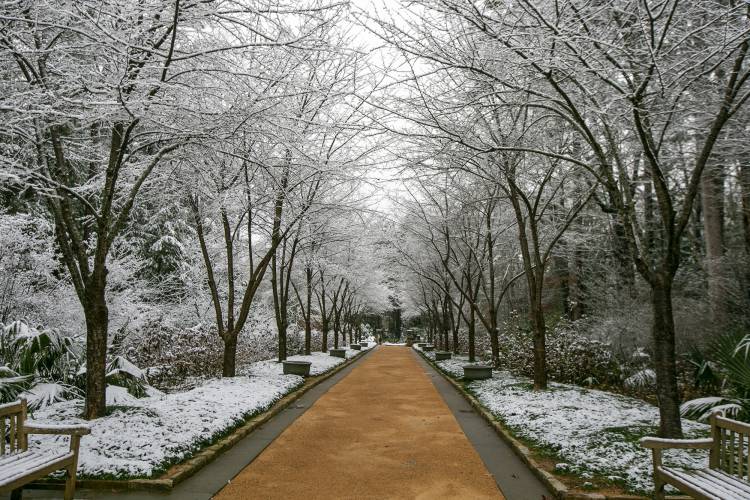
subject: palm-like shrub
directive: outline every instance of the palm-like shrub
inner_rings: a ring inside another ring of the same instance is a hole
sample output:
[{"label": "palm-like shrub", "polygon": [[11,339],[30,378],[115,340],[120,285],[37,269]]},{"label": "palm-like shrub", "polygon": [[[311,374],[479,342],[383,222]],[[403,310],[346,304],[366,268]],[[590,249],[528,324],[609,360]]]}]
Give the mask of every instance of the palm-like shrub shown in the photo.
[{"label": "palm-like shrub", "polygon": [[689,360],[695,367],[695,374],[694,378],[697,384],[707,388],[712,388],[719,393],[714,396],[705,397],[691,400],[684,403],[681,409],[683,416],[705,420],[715,411],[720,410],[733,417],[746,421],[750,420],[750,335],[745,335],[734,333],[730,333],[717,338],[708,350],[706,356],[702,357],[696,353],[691,353]]},{"label": "palm-like shrub", "polygon": [[42,378],[46,378],[68,382],[74,373],[80,358],[80,352],[72,338],[63,335],[53,329],[39,329],[30,327],[22,321],[16,321],[5,327],[0,326],[3,330],[0,334],[2,348],[1,352],[2,358],[14,370],[23,374],[33,374]]},{"label": "palm-like shrub", "polygon": [[0,403],[9,402],[15,400],[19,394],[28,388],[34,377],[28,375],[24,376],[16,372],[7,366],[0,366]]},{"label": "palm-like shrub", "polygon": [[[22,321],[16,321],[8,325],[0,324],[0,402],[10,402],[21,396],[26,397],[31,410],[54,403],[82,397],[85,383],[85,366],[82,362],[82,347],[72,338],[64,335],[53,329],[34,328]],[[134,397],[142,397],[148,394],[148,381],[141,370],[121,356],[114,356],[107,365],[107,385],[123,388]]]},{"label": "palm-like shrub", "polygon": [[132,395],[136,397],[143,397],[147,395],[148,381],[144,372],[139,368],[122,356],[115,356],[108,364],[106,368],[106,380],[108,385],[113,385],[125,388]]},{"label": "palm-like shrub", "polygon": [[0,324],[0,362],[5,363],[0,373],[0,401],[5,402],[14,400],[20,395],[26,396],[30,408],[34,409],[55,402],[80,397],[81,391],[73,384],[74,376],[80,360],[80,350],[72,338],[65,336],[53,329],[34,328],[22,321],[16,321],[8,325]]}]

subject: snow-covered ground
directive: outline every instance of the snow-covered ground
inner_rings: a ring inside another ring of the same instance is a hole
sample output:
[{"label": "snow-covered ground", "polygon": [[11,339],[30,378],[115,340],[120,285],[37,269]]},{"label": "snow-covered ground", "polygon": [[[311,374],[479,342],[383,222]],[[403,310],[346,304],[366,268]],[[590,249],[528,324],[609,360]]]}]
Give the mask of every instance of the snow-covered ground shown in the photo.
[{"label": "snow-covered ground", "polygon": [[[301,385],[305,379],[294,375],[282,375],[282,364],[265,360],[243,367],[240,372],[248,376],[208,380],[198,387],[184,392],[157,395],[145,398],[128,398],[124,405],[111,407],[109,415],[90,422],[92,433],[82,439],[78,473],[84,477],[117,478],[150,477],[161,472],[170,465],[188,458],[204,446],[243,422],[251,415],[264,411],[281,398]],[[33,413],[33,422],[54,423],[82,423],[83,401],[77,400],[52,404]],[[337,358],[321,352],[308,356],[291,356],[290,359],[312,361],[311,374],[321,374],[344,362],[344,358]],[[67,447],[67,438],[44,435],[30,435],[31,446],[37,445]],[[347,359],[355,356],[362,351],[347,350]]]},{"label": "snow-covered ground", "polygon": [[[561,461],[556,468],[560,473],[570,473],[589,480],[596,486],[597,480],[594,475],[625,487],[632,492],[652,492],[651,468],[652,460],[650,451],[639,446],[638,439],[648,435],[655,435],[658,428],[659,415],[656,407],[641,400],[603,391],[588,389],[568,384],[551,383],[548,391],[533,391],[531,380],[513,375],[505,371],[495,371],[492,379],[470,382],[466,386],[488,410],[516,435],[557,456]],[[705,467],[707,463],[707,451],[670,450],[665,453],[665,462],[670,465],[690,467]],[[461,366],[468,363],[465,356],[435,363],[445,372],[456,377],[463,376]],[[708,426],[690,420],[682,420],[686,437],[708,437]],[[434,359],[431,353],[423,353]]]},{"label": "snow-covered ground", "polygon": [[[463,377],[463,366],[468,365],[479,365],[486,364],[480,361],[470,363],[468,360],[468,356],[456,355],[454,354],[450,359],[437,362],[442,370],[443,371],[454,377]],[[434,350],[430,352],[422,352],[423,355],[434,361],[435,359],[435,355]],[[417,346],[415,349],[420,350]]]},{"label": "snow-covered ground", "polygon": [[[318,375],[327,371],[344,362],[344,358],[333,357],[329,353],[315,352],[310,355],[294,355],[287,358],[288,360],[299,361],[307,361],[311,362],[310,375]],[[279,375],[283,374],[283,366],[275,360],[265,360],[250,364],[245,367],[240,368],[240,373],[252,376],[271,375]],[[363,348],[360,351],[348,349],[345,354],[347,360],[372,347],[372,345],[367,348]]]}]

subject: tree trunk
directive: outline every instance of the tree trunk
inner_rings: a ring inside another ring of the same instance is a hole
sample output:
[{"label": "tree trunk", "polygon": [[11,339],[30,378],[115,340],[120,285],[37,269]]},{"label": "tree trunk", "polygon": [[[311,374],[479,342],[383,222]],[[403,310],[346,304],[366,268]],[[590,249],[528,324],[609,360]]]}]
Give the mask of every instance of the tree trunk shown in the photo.
[{"label": "tree trunk", "polygon": [[[750,263],[750,162],[745,162],[740,165],[740,179],[742,206],[742,224],[744,232],[744,244],[746,257]],[[747,298],[750,300],[750,265],[746,265],[746,287],[748,294]]]},{"label": "tree trunk", "polygon": [[470,307],[469,310],[468,333],[468,350],[469,362],[475,362],[475,333],[476,329],[475,320],[476,322],[474,307]]},{"label": "tree trunk", "polygon": [[541,308],[541,300],[533,299],[530,305],[530,322],[532,327],[533,339],[534,369],[534,390],[542,390],[547,388],[548,379],[547,375],[546,358],[546,327],[543,312]]},{"label": "tree trunk", "polygon": [[321,352],[326,353],[328,350],[328,339],[329,327],[327,321],[323,319],[321,327],[322,331]]},{"label": "tree trunk", "polygon": [[584,298],[584,288],[581,278],[582,272],[582,252],[576,245],[572,250],[572,254],[568,266],[568,310],[570,320],[576,321],[582,318],[585,311]]},{"label": "tree trunk", "polygon": [[708,277],[708,297],[710,306],[711,324],[715,331],[721,331],[723,326],[727,323],[728,314],[724,265],[724,230],[723,226],[724,212],[724,177],[723,168],[718,164],[705,168],[701,181],[701,199],[704,227],[707,279]]},{"label": "tree trunk", "polygon": [[453,353],[458,355],[459,351],[459,342],[458,333],[459,327],[457,324],[456,327],[454,327],[452,331],[453,335],[452,337],[453,349]]},{"label": "tree trunk", "polygon": [[278,327],[279,331],[278,340],[278,361],[281,362],[287,359],[287,332],[288,322],[286,319],[282,319],[282,320]]},{"label": "tree trunk", "polygon": [[333,328],[334,334],[334,348],[337,349],[339,348],[339,331],[337,323],[335,319],[334,320],[334,324]]},{"label": "tree trunk", "polygon": [[494,367],[499,367],[500,363],[499,355],[499,351],[498,328],[493,320],[493,326],[489,331],[491,343],[492,359],[492,363]]},{"label": "tree trunk", "polygon": [[108,332],[108,309],[105,298],[105,285],[99,286],[90,286],[87,291],[87,302],[84,309],[87,329],[86,356],[86,388],[84,418],[89,419],[104,417],[106,410],[106,359]]},{"label": "tree trunk", "polygon": [[396,307],[393,312],[394,326],[394,333],[396,338],[401,338],[402,329],[401,312],[401,307]]},{"label": "tree trunk", "polygon": [[224,339],[223,366],[222,377],[232,377],[236,376],[236,362],[237,340],[238,334],[231,332],[226,332]]},{"label": "tree trunk", "polygon": [[619,283],[622,289],[626,291],[633,297],[635,293],[635,273],[633,264],[629,249],[625,227],[616,217],[612,222],[612,238],[613,252],[616,258],[618,265],[620,277]]},{"label": "tree trunk", "polygon": [[657,387],[657,395],[659,403],[660,419],[660,436],[664,438],[682,438],[682,432],[680,414],[680,398],[677,383],[675,343],[675,335],[672,308],[672,299],[671,294],[672,278],[662,274],[656,276],[651,286],[652,290],[653,324],[652,334],[654,343],[654,365],[656,373]]},{"label": "tree trunk", "polygon": [[305,355],[311,355],[311,333],[312,329],[311,322],[312,309],[311,311],[312,291],[312,269],[308,267],[306,270],[306,307],[304,315],[305,329],[305,342],[304,351]]}]

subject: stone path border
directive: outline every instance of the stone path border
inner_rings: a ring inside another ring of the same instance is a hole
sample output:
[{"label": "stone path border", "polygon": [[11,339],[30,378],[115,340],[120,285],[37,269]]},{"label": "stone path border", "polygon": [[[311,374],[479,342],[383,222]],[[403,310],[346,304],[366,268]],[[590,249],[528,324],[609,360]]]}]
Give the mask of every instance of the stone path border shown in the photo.
[{"label": "stone path border", "polygon": [[[555,498],[569,500],[650,500],[651,497],[637,495],[590,493],[571,490],[551,473],[543,469],[541,465],[534,459],[532,451],[517,439],[499,423],[496,419],[474,396],[467,392],[463,386],[443,371],[429,358],[420,351],[414,349],[428,363],[450,384],[458,391],[477,412],[512,449],[527,466],[553,493]],[[668,496],[668,500],[691,500],[691,496]]]},{"label": "stone path border", "polygon": [[[377,345],[349,359],[323,374],[307,378],[300,387],[283,397],[271,406],[268,410],[253,417],[211,445],[204,448],[191,457],[180,463],[172,466],[159,478],[149,479],[112,480],[84,479],[76,481],[76,488],[81,489],[118,491],[130,491],[139,490],[169,492],[177,485],[193,475],[220,455],[291,405],[311,389],[328,379],[377,348]],[[31,483],[26,489],[61,489],[64,485],[63,481],[52,479],[46,479]]]}]

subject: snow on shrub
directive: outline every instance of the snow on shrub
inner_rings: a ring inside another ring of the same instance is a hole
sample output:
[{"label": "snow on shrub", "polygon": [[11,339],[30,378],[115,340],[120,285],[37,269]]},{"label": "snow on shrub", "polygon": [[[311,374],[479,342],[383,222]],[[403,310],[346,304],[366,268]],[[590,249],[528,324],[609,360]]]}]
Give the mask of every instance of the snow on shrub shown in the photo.
[{"label": "snow on shrub", "polygon": [[[580,332],[577,323],[562,320],[548,330],[546,342],[548,374],[552,380],[581,384],[594,382],[600,384],[619,384],[620,366],[612,352],[611,347],[608,343],[593,339]],[[525,328],[516,311],[512,312],[504,323],[499,337],[500,351],[500,367],[528,376],[532,376],[534,362],[532,345],[533,341],[531,332]]]},{"label": "snow on shrub", "polygon": [[[123,343],[126,347],[121,351],[138,365],[146,368],[150,383],[165,390],[170,390],[183,387],[186,381],[199,382],[207,377],[218,376],[222,373],[223,344],[213,325],[197,324],[188,328],[166,325],[159,321],[154,320],[131,332]],[[272,309],[260,307],[254,311],[238,339],[237,354],[237,366],[271,358],[277,357],[278,339]],[[302,354],[304,346],[304,332],[292,326],[288,330],[287,345],[288,355]],[[312,335],[313,350],[320,350],[320,332],[313,330]]]},{"label": "snow on shrub", "polygon": [[83,398],[83,393],[77,387],[67,384],[51,382],[42,382],[36,384],[28,390],[20,394],[19,397],[27,399],[28,406],[32,411],[52,404],[77,398]]},{"label": "snow on shrub", "polygon": [[654,387],[656,382],[656,375],[653,369],[647,368],[638,371],[624,380],[623,383],[625,387],[633,389],[641,389]]},{"label": "snow on shrub", "polygon": [[708,397],[698,398],[687,401],[682,404],[680,408],[681,415],[690,418],[695,418],[700,421],[707,422],[711,414],[715,412],[720,412],[729,417],[736,418],[743,410],[742,406],[732,399],[722,397],[710,396]]},{"label": "snow on shrub", "polygon": [[0,403],[6,403],[16,400],[19,394],[25,390],[33,380],[33,375],[21,375],[16,372],[7,366],[0,366]]}]

